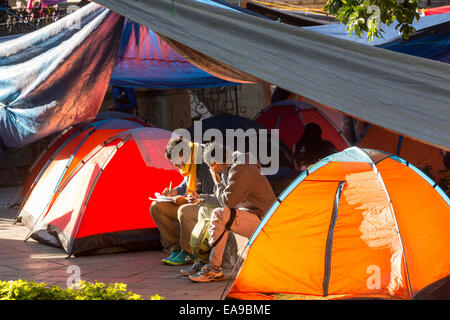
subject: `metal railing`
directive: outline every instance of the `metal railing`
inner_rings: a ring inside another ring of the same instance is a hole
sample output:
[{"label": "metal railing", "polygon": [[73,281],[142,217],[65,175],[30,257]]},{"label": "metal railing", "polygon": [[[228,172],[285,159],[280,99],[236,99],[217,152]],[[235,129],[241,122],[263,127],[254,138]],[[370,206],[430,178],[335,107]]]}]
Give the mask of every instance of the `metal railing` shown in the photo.
[{"label": "metal railing", "polygon": [[32,9],[15,9],[5,6],[0,6],[0,37],[26,33],[34,31],[58,20],[67,15],[66,9],[58,8],[53,6],[45,7],[40,7]]}]

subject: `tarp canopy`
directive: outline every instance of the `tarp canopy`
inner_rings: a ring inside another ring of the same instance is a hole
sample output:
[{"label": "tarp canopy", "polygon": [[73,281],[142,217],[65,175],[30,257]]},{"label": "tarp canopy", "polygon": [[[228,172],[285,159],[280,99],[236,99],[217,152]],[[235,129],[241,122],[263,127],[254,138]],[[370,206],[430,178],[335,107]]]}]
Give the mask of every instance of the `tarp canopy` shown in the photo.
[{"label": "tarp canopy", "polygon": [[153,0],[130,2],[122,0],[96,0],[101,4],[154,31],[234,68],[258,78],[358,118],[414,138],[450,150],[450,125],[447,121],[450,117],[450,66],[439,62],[403,54],[321,34],[310,30],[279,23],[215,5],[210,1],[178,0]]},{"label": "tarp canopy", "polygon": [[6,149],[20,147],[78,123],[95,118],[101,105],[108,86],[108,81],[113,69],[124,21],[122,17],[105,8],[94,5],[88,5],[61,20],[37,31],[9,41],[3,42],[0,47],[0,148]]},{"label": "tarp canopy", "polygon": [[172,89],[225,86],[236,84],[231,82],[218,78],[196,67],[186,60],[175,51],[156,34],[147,28],[131,21],[127,21],[123,30],[121,42],[116,63],[111,79],[110,84],[114,86],[150,88],[161,89]]}]

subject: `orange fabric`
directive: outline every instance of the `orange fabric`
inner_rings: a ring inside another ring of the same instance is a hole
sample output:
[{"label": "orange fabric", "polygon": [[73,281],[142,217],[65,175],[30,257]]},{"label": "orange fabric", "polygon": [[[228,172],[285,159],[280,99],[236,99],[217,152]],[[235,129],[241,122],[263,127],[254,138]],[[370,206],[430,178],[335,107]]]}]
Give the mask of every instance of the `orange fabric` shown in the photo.
[{"label": "orange fabric", "polygon": [[301,184],[281,203],[276,212],[267,223],[250,248],[246,259],[230,293],[249,292],[259,292],[308,293],[322,296],[322,289],[325,249],[328,230],[333,206],[333,202],[338,182],[312,182],[306,181]]},{"label": "orange fabric", "polygon": [[[447,203],[426,180],[412,169],[388,157],[377,164],[378,176],[368,163],[350,162],[345,163],[331,162],[313,172],[290,192],[280,204],[254,240],[238,276],[230,290],[229,297],[244,299],[320,299],[361,298],[411,299],[418,294],[421,289],[441,279],[450,275],[450,209]],[[325,253],[335,194],[339,181],[345,181],[333,232],[328,289],[328,296],[323,298],[323,286],[325,275]]]},{"label": "orange fabric", "polygon": [[450,208],[441,196],[417,173],[405,166],[391,159],[385,159],[377,165],[390,196],[402,239],[411,283],[411,288],[414,295],[427,285],[450,274]]},{"label": "orange fabric", "polygon": [[443,157],[441,150],[437,148],[406,137],[402,140],[399,154],[397,154],[398,151],[399,135],[388,131],[383,128],[376,126],[371,126],[366,135],[362,139],[358,146],[361,148],[368,148],[380,150],[388,152],[392,154],[397,155],[403,159],[408,161],[423,171],[427,165],[430,172],[435,181],[448,177],[449,173],[444,164]]},{"label": "orange fabric", "polygon": [[358,145],[359,148],[367,148],[379,150],[387,152],[395,155],[397,153],[397,149],[399,136],[396,134],[374,125],[372,125],[367,131],[367,132]]},{"label": "orange fabric", "polygon": [[384,189],[377,176],[373,171],[367,171],[347,175],[345,185],[340,200],[336,224],[334,228],[331,263],[331,274],[328,295],[341,295],[350,294],[364,296],[395,296],[408,299],[407,284],[404,268],[402,250],[389,200]]},{"label": "orange fabric", "polygon": [[347,175],[360,172],[369,171],[373,171],[369,163],[361,162],[330,162],[328,164],[313,172],[305,178],[305,180],[332,181],[345,181],[346,179]]},{"label": "orange fabric", "polygon": [[[35,221],[44,211],[51,200],[55,190],[55,188],[64,170],[68,160],[76,148],[91,130],[87,130],[82,132],[69,142],[55,157],[49,164],[45,171],[42,175],[39,180],[34,186],[26,200],[21,211],[21,215],[23,214],[30,215],[34,217],[33,221]],[[30,225],[26,223],[28,227],[32,227],[34,223]]]},{"label": "orange fabric", "polygon": [[435,147],[414,140],[409,138],[404,138],[402,144],[399,155],[398,156],[412,163],[417,167],[424,171],[425,167],[428,166],[431,174],[436,182],[441,178],[449,174],[449,171],[441,172],[446,169],[444,163],[443,156],[441,150]]},{"label": "orange fabric", "polygon": [[73,135],[81,129],[77,127],[73,127],[68,130],[61,135],[57,137],[49,147],[43,151],[35,163],[31,167],[28,175],[27,180],[21,192],[21,196],[26,196],[30,189],[35,179],[38,175],[46,163],[57,150],[65,142]]}]

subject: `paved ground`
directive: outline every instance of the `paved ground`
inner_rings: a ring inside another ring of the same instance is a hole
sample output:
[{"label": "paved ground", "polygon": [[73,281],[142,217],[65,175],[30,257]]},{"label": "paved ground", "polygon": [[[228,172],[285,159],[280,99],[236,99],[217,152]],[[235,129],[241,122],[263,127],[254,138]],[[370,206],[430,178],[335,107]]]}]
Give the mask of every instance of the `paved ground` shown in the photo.
[{"label": "paved ground", "polygon": [[[135,252],[66,259],[66,253],[60,249],[51,247],[30,239],[26,242],[23,241],[29,230],[21,224],[12,225],[18,208],[6,208],[18,188],[5,188],[0,190],[0,280],[15,280],[20,278],[26,280],[59,285],[66,289],[69,277],[74,274],[72,265],[79,266],[81,280],[93,281],[95,280],[106,283],[115,282],[122,282],[128,285],[128,289],[148,300],[151,295],[158,294],[168,300],[207,300],[220,299],[227,281],[200,284],[192,282],[181,275],[179,271],[183,267],[175,267],[163,265],[160,260],[168,255],[161,251],[155,251]],[[224,269],[226,279],[232,270]]]}]

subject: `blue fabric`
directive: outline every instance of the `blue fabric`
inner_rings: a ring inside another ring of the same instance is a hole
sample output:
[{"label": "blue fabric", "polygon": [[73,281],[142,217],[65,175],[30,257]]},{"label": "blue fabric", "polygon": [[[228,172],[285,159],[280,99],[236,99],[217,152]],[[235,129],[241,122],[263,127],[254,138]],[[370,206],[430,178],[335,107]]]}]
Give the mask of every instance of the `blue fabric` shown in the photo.
[{"label": "blue fabric", "polygon": [[130,87],[138,87],[160,89],[178,89],[185,88],[218,87],[232,85],[236,84],[215,77],[191,64],[172,49],[151,30],[132,21],[128,21],[125,25],[122,35],[120,47],[114,70],[110,82],[111,86]]},{"label": "blue fabric", "polygon": [[[450,59],[450,13],[422,17],[412,25],[416,28],[416,34],[408,41],[402,39],[399,33],[395,28],[396,22],[388,26],[382,24],[381,29],[385,31],[382,38],[375,38],[369,43],[365,34],[360,38],[354,34],[348,35],[345,25],[339,23],[308,27],[306,29],[339,38],[367,45],[375,46],[398,52],[435,60],[448,63]],[[443,24],[438,32],[430,31],[429,28],[437,26]]]},{"label": "blue fabric", "polygon": [[90,4],[78,10],[72,14],[44,28],[9,41],[0,43],[0,147],[6,150],[23,146],[78,123],[94,119],[101,105],[107,88],[118,46],[124,19],[111,11],[95,4]]},{"label": "blue fabric", "polygon": [[[132,113],[133,109],[137,108],[138,106],[137,101],[137,97],[134,88],[118,87],[113,87],[113,98],[115,103],[114,110],[115,111]],[[129,103],[125,104],[122,104],[118,101],[117,101],[120,96],[123,96],[129,99]]]}]

